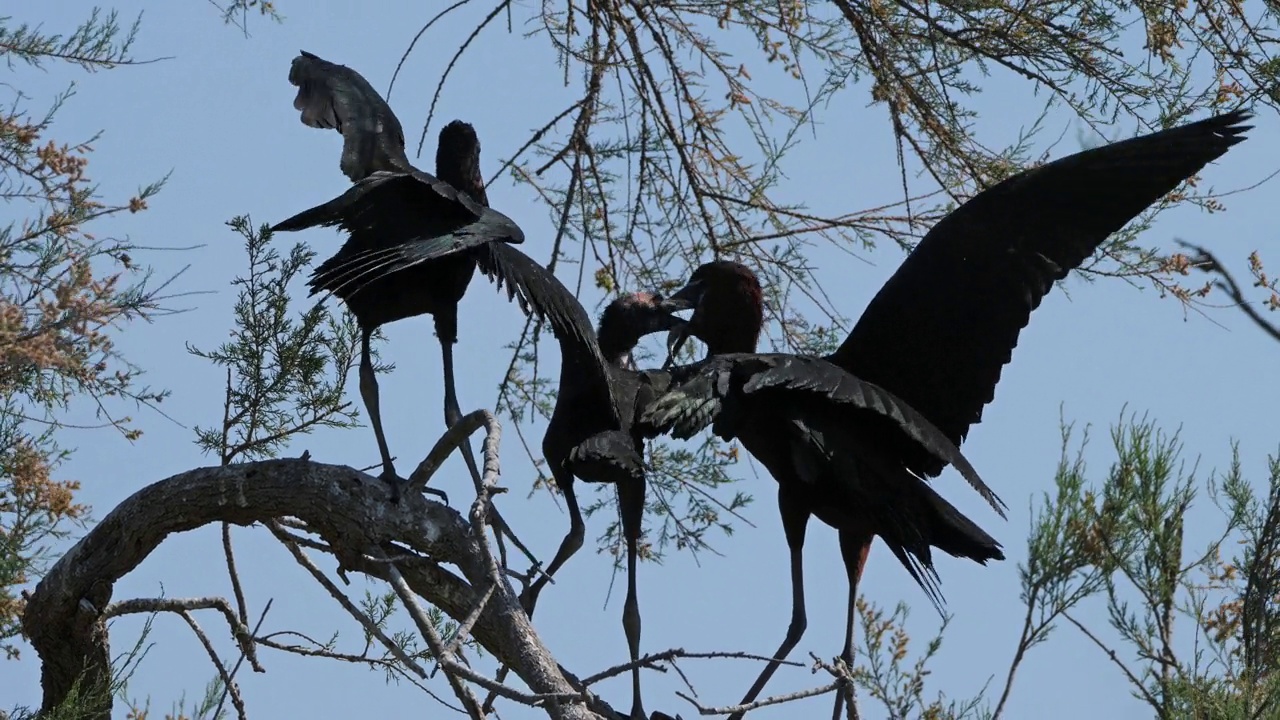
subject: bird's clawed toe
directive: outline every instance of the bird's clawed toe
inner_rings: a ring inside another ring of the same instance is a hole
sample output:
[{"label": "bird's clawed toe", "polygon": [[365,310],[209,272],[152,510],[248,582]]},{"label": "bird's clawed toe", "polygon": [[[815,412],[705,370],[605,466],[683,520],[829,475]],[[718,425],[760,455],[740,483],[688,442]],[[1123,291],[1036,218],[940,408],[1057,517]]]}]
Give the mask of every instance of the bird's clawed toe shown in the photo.
[{"label": "bird's clawed toe", "polygon": [[424,487],[422,493],[436,496],[440,498],[440,502],[447,506],[449,503],[448,496],[445,491],[428,487]]}]

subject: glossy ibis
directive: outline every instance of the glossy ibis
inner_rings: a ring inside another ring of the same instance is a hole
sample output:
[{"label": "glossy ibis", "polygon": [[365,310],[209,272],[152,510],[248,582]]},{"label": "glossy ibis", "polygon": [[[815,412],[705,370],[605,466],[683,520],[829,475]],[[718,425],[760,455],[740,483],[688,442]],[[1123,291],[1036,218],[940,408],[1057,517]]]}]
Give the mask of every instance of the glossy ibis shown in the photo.
[{"label": "glossy ibis", "polygon": [[[295,103],[306,125],[336,128],[345,137],[341,168],[355,184],[341,196],[276,224],[274,231],[293,231],[320,225],[341,227],[350,236],[337,253],[319,266],[308,282],[313,294],[326,290],[344,301],[362,328],[360,388],[378,442],[384,476],[398,493],[400,485],[382,428],[377,383],[370,357],[371,334],[382,324],[431,313],[443,352],[445,423],[450,427],[462,417],[455,390],[452,350],[458,335],[457,308],[477,267],[520,301],[522,309],[546,318],[557,332],[578,345],[584,373],[595,376],[606,387],[607,373],[587,315],[572,294],[548,270],[509,245],[524,242],[523,231],[506,216],[489,208],[479,166],[480,145],[472,126],[457,120],[441,129],[436,160],[439,179],[412,166],[404,153],[403,134],[392,110],[357,72],[304,52],[293,61],[288,79],[299,88]],[[477,483],[480,477],[469,441],[462,444],[464,459]]]},{"label": "glossy ibis", "polygon": [[658,396],[645,406],[637,426],[648,437],[664,432],[687,439],[709,424],[720,438],[737,439],[778,481],[778,504],[791,557],[792,615],[785,639],[742,703],[751,702],[802,636],[806,626],[802,555],[808,520],[813,515],[837,530],[849,584],[849,616],[843,654],[851,664],[853,616],[858,582],[872,536],[879,536],[938,607],[942,602],[930,547],[983,563],[1004,557],[999,544],[894,458],[879,451],[884,438],[903,439],[941,463],[955,465],[962,475],[1003,518],[1003,505],[945,434],[894,394],[853,375],[822,358],[799,355],[754,352],[763,323],[763,296],[755,273],[739,263],[720,261],[698,267],[685,289],[661,305],[671,311],[696,307],[688,325],[680,330],[703,339],[709,355],[704,361],[672,370],[669,377],[652,373]]},{"label": "glossy ibis", "polygon": [[[615,298],[601,314],[597,331],[598,345],[608,363],[609,388],[587,372],[593,359],[582,355],[580,347],[561,339],[562,364],[558,398],[541,447],[556,484],[564,497],[570,517],[570,528],[544,574],[531,584],[522,600],[526,611],[531,617],[539,594],[551,576],[583,545],[585,529],[574,489],[575,476],[587,482],[613,483],[617,489],[623,533],[627,554],[627,596],[624,604],[623,623],[632,662],[638,659],[641,628],[636,581],[637,549],[642,525],[645,497],[644,440],[633,428],[634,417],[652,393],[651,384],[641,384],[639,373],[624,366],[629,354],[643,336],[677,327],[685,322],[657,305],[661,298],[649,293],[632,293]],[[644,718],[639,681],[640,667],[633,668],[633,718]]]},{"label": "glossy ibis", "polygon": [[[953,444],[961,444],[992,398],[1003,367],[1010,359],[1020,331],[1052,286],[1089,257],[1110,235],[1246,137],[1248,112],[1237,111],[1077,153],[1013,176],[979,193],[936,224],[875,296],[844,343],[825,360],[849,373],[838,381],[818,379],[829,374],[789,362],[739,383],[745,396],[772,387],[825,392],[853,377],[887,390],[925,418]],[[703,267],[667,304],[670,309],[693,305],[695,312],[685,331],[704,340],[710,353],[742,351],[755,346],[745,326],[762,321],[758,284],[739,269],[715,263]],[[897,477],[922,494],[928,487],[910,479],[937,476],[950,460],[912,435],[880,421],[863,426],[824,427],[819,435],[844,433],[841,443],[852,450],[860,481],[888,491]],[[792,555],[794,602],[792,623],[776,657],[784,657],[798,640],[805,626],[799,548],[803,544],[804,510],[783,502],[785,479],[779,476],[782,517]],[[841,545],[851,584],[850,610],[873,535],[880,534],[884,523],[861,512],[862,528],[841,528]],[[718,410],[708,400],[707,381],[728,379],[723,372],[704,371],[685,399],[685,408],[706,414]],[[778,665],[771,663],[741,702],[753,702]],[[681,391],[666,397],[664,413],[677,412]],[[999,557],[998,545],[991,541],[986,556]],[[960,535],[980,539],[976,525]],[[946,550],[936,535],[928,543]],[[963,517],[956,513],[956,531]]]}]

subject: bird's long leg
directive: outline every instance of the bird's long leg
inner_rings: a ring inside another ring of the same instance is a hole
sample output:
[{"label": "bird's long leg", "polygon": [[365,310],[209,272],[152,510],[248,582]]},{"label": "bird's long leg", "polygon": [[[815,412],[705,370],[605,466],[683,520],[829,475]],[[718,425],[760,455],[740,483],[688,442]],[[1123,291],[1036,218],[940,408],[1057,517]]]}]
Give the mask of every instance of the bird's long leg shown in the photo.
[{"label": "bird's long leg", "polygon": [[[436,318],[437,332],[442,351],[442,362],[444,378],[444,414],[446,427],[450,428],[460,420],[462,415],[457,399],[453,363],[452,348],[456,340],[456,308],[453,324],[454,332],[450,333],[445,330],[446,323],[442,323],[439,314]],[[483,482],[474,454],[469,436],[461,442],[460,448],[465,462],[472,477],[477,492],[482,492]],[[501,539],[499,534],[499,544]]]},{"label": "bird's long leg", "polygon": [[[457,399],[453,364],[452,347],[456,340],[456,306],[452,311],[452,323],[445,316],[445,312],[437,313],[436,318],[437,333],[442,347],[442,362],[445,381],[444,409],[446,426],[451,427],[463,418]],[[523,545],[510,529],[496,507],[491,507],[491,518],[495,531],[494,535],[498,546],[502,566],[507,568],[507,554],[503,536],[510,538],[515,545],[532,563],[534,555]],[[483,488],[483,482],[470,439],[466,438],[460,445],[464,460],[473,479],[478,494]],[[424,491],[434,493],[447,498],[442,491],[428,489]]]},{"label": "bird's long leg", "polygon": [[[857,589],[874,537],[867,532],[857,531],[841,530],[839,534],[840,547],[849,582],[849,592],[845,643],[840,656],[852,672],[854,657],[854,632],[856,617]],[[858,718],[853,687],[851,683],[836,693],[836,698],[832,720],[840,720],[843,704],[848,701],[849,719]]]},{"label": "bird's long leg", "polygon": [[[617,484],[623,533],[627,548],[627,595],[624,605],[623,624],[630,655],[630,662],[638,661],[641,632],[641,617],[638,606],[636,571],[638,560],[638,543],[642,527],[646,486],[643,478],[633,478]],[[633,693],[632,720],[645,720],[640,685],[640,668],[636,665],[632,670]]]},{"label": "bird's long leg", "polygon": [[583,546],[585,534],[585,527],[574,489],[574,476],[563,466],[563,462],[548,457],[548,463],[552,468],[554,480],[565,501],[569,513],[570,529],[564,537],[552,561],[521,597],[521,602],[526,614],[532,617],[539,593],[558,569]]},{"label": "bird's long leg", "polygon": [[[757,698],[771,677],[802,637],[807,625],[805,609],[803,571],[803,548],[810,511],[805,503],[788,487],[791,483],[780,482],[778,500],[784,531],[790,552],[790,562],[792,589],[792,616],[784,639],[771,660],[761,673],[739,704],[744,705],[751,703]],[[740,720],[744,713],[740,712],[730,716],[730,720]],[[802,482],[797,478],[793,478],[793,482]]]},{"label": "bird's long leg", "polygon": [[385,437],[381,421],[378,385],[371,358],[371,337],[375,328],[362,328],[360,375],[360,392],[376,436],[383,467],[381,478],[390,484],[392,502],[399,502],[401,481],[395,470],[394,465]]}]

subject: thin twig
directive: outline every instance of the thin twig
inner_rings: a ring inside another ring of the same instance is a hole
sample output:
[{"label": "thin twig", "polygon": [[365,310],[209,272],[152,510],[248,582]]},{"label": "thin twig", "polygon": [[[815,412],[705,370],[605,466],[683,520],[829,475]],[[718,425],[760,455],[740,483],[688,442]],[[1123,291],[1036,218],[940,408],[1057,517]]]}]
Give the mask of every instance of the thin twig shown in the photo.
[{"label": "thin twig", "polygon": [[248,625],[247,605],[241,583],[238,576],[231,539],[231,525],[225,521],[222,525],[222,538],[224,553],[241,624]]},{"label": "thin twig", "polygon": [[240,622],[230,604],[225,598],[213,596],[192,598],[138,598],[112,603],[105,608],[102,615],[103,619],[131,614],[165,612],[177,613],[208,609],[219,611],[228,622],[233,636],[249,661],[255,672],[264,673],[265,669],[259,664],[251,642],[252,634],[247,626]]},{"label": "thin twig", "polygon": [[346,596],[306,555],[297,544],[293,543],[277,522],[272,521],[267,524],[268,529],[286,546],[297,562],[305,568],[353,618],[357,620],[371,636],[376,638],[394,655],[424,679],[428,677],[427,671],[411,657],[396,643],[384,633],[376,623],[350,601]]},{"label": "thin twig", "polygon": [[[251,633],[241,645],[241,653],[235,664],[231,669],[230,675],[233,680],[248,656],[246,649],[254,649],[254,644],[265,618],[273,603],[273,599],[269,599],[265,605],[261,614]],[[216,718],[221,717],[221,712],[230,691],[228,686],[223,692],[212,716]]]},{"label": "thin twig", "polygon": [[1144,685],[1119,658],[1116,652],[1107,646],[1095,635],[1082,624],[1076,620],[1068,612],[1062,612],[1062,616],[1079,630],[1092,642],[1107,655],[1114,664],[1121,669],[1131,683],[1154,710],[1158,712],[1162,711],[1162,704],[1148,691]]},{"label": "thin twig", "polygon": [[839,689],[841,682],[837,681],[827,685],[786,694],[773,696],[747,704],[721,707],[708,707],[702,705],[694,699],[679,691],[675,694],[691,703],[702,715],[727,715],[746,712],[764,707],[786,703],[806,698],[819,696]]},{"label": "thin twig", "polygon": [[177,612],[190,626],[205,649],[216,668],[224,684],[224,688],[229,692],[233,705],[236,709],[238,717],[242,720],[247,720],[247,710],[243,699],[233,679],[219,658],[211,642],[196,621],[193,615],[188,610],[178,610]]},{"label": "thin twig", "polygon": [[424,692],[442,705],[458,713],[464,713],[463,709],[450,703],[431,690],[426,684],[404,670],[398,663],[379,658],[362,655],[354,655],[326,649],[322,644],[300,633],[286,631],[278,634],[290,634],[300,636],[317,647],[312,648],[282,643],[272,640],[270,635],[255,637],[255,642],[265,647],[306,657],[318,657],[356,664],[365,664],[372,668],[379,668],[396,674]]},{"label": "thin twig", "polygon": [[1192,264],[1207,272],[1218,275],[1220,279],[1213,284],[1228,294],[1242,312],[1274,340],[1280,342],[1280,327],[1271,323],[1259,313],[1245,297],[1233,275],[1205,248],[1178,239],[1179,244],[1198,253],[1199,257],[1191,259]]},{"label": "thin twig", "polygon": [[453,690],[472,720],[485,720],[478,700],[468,687],[460,681],[458,669],[462,666],[454,660],[454,653],[448,651],[440,635],[410,589],[396,566],[392,562],[387,568],[390,583],[404,605],[442,667]]},{"label": "thin twig", "polygon": [[454,637],[446,649],[450,654],[458,651],[461,645],[469,634],[493,595],[496,588],[496,582],[489,586],[468,615],[460,624]]},{"label": "thin twig", "polygon": [[[773,662],[773,658],[741,652],[688,652],[681,648],[674,648],[668,650],[643,656],[636,660],[615,666],[585,678],[581,681],[584,687],[627,672],[637,667],[647,667],[659,662],[668,662],[678,658],[699,659],[719,659],[723,658],[744,659],[765,662]],[[796,667],[803,667],[802,663],[783,660],[781,664]]]}]

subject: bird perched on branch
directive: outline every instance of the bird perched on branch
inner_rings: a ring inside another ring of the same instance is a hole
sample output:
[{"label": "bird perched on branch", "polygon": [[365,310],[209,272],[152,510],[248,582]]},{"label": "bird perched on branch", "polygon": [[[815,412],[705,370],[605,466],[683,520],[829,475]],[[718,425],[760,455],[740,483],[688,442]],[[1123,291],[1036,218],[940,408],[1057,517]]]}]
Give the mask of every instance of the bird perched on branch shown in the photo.
[{"label": "bird perched on branch", "polygon": [[[537,314],[574,345],[583,361],[582,372],[595,377],[607,388],[607,371],[587,313],[552,272],[511,246],[524,242],[524,233],[509,217],[489,208],[479,165],[480,145],[473,127],[457,120],[441,129],[436,159],[437,178],[414,167],[405,155],[403,131],[391,108],[358,72],[303,51],[292,63],[288,80],[299,89],[294,104],[306,126],[335,129],[345,138],[340,168],[355,184],[339,197],[300,213],[274,226],[273,231],[294,231],[320,225],[340,227],[349,237],[336,254],[318,267],[308,282],[313,294],[324,290],[341,298],[358,321],[362,332],[360,389],[379,446],[384,478],[393,483],[393,496],[401,487],[382,427],[377,383],[371,360],[370,337],[381,324],[431,313],[443,354],[445,423],[450,427],[462,417],[456,394],[452,350],[458,339],[458,306],[477,267],[519,302],[524,311]],[[461,445],[467,466],[476,482],[481,483],[470,441]]]},{"label": "bird perched on branch", "polygon": [[[979,193],[936,224],[875,296],[844,343],[826,358],[752,354],[763,320],[763,298],[754,272],[734,262],[704,264],[665,305],[670,311],[695,308],[672,352],[690,335],[703,340],[711,357],[705,362],[674,372],[679,384],[644,412],[645,432],[672,431],[685,436],[710,423],[721,437],[736,437],[779,481],[779,505],[791,557],[793,607],[791,624],[774,658],[785,659],[805,629],[801,550],[810,513],[837,528],[850,585],[849,612],[844,658],[850,662],[855,592],[874,536],[880,536],[931,596],[940,602],[928,547],[980,561],[1003,558],[997,543],[942,499],[923,481],[954,463],[972,484],[974,479],[948,448],[961,444],[992,398],[1003,366],[1011,359],[1020,332],[1053,285],[1088,258],[1109,236],[1245,138],[1249,113],[1237,111],[1077,153],[1013,176]],[[752,703],[779,665],[777,660],[766,667],[741,702]],[[851,420],[842,407],[858,409],[858,420]]]},{"label": "bird perched on branch", "polygon": [[[521,601],[531,617],[540,592],[548,580],[583,544],[585,528],[574,489],[575,476],[585,481],[614,484],[617,489],[623,534],[627,553],[627,594],[624,604],[623,623],[632,662],[638,659],[641,628],[636,579],[637,555],[645,504],[644,438],[634,428],[636,413],[652,394],[651,384],[640,384],[640,373],[625,367],[625,361],[643,336],[681,326],[684,321],[660,307],[662,297],[648,293],[632,293],[615,298],[601,314],[597,332],[598,344],[608,364],[608,384],[602,384],[595,375],[584,371],[593,361],[574,340],[557,335],[561,345],[562,362],[557,401],[542,443],[544,457],[569,510],[570,528],[544,574],[531,584]],[[639,677],[640,667],[632,669],[633,691],[632,718],[644,718]]]}]

